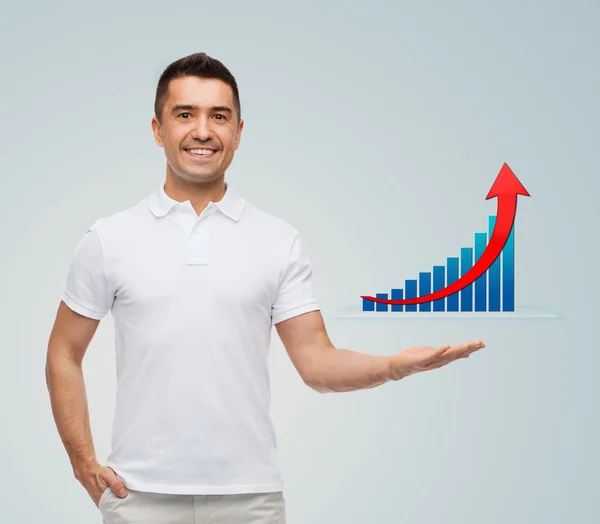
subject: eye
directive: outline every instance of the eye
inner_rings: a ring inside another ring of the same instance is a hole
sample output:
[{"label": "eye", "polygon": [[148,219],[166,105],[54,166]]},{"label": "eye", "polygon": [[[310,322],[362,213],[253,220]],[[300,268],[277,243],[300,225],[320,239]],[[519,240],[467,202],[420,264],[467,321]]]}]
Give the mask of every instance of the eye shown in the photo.
[{"label": "eye", "polygon": [[184,113],[180,113],[178,116],[186,115],[190,115],[190,113],[188,112],[182,112]]},{"label": "eye", "polygon": [[217,119],[219,119],[219,120],[227,118],[224,116],[226,115],[220,114],[215,114],[215,117],[222,117]]}]

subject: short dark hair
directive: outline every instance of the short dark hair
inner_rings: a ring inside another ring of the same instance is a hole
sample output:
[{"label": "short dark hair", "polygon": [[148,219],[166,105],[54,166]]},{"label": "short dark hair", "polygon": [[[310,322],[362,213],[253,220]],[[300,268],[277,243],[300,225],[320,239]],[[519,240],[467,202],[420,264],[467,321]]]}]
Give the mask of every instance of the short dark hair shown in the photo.
[{"label": "short dark hair", "polygon": [[165,104],[168,98],[168,91],[170,80],[188,76],[195,76],[201,78],[219,79],[229,85],[232,89],[234,105],[238,115],[238,123],[241,118],[241,108],[237,83],[234,77],[228,69],[218,60],[209,56],[205,52],[200,52],[179,59],[168,65],[161,75],[157,85],[154,108],[156,117],[159,123],[162,123],[162,112]]}]

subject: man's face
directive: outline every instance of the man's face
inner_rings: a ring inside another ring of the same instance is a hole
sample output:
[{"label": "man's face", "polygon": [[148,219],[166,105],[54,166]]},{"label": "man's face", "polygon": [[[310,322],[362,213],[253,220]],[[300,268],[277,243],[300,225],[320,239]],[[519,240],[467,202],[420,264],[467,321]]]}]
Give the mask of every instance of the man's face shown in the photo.
[{"label": "man's face", "polygon": [[229,85],[217,79],[205,79],[192,76],[188,76],[171,80],[169,84],[169,96],[162,112],[162,126],[153,116],[152,127],[157,145],[164,147],[168,167],[173,174],[189,182],[209,183],[216,180],[223,175],[233,159],[234,151],[238,148],[243,124],[243,120],[238,121],[238,116],[234,106],[232,89]]}]

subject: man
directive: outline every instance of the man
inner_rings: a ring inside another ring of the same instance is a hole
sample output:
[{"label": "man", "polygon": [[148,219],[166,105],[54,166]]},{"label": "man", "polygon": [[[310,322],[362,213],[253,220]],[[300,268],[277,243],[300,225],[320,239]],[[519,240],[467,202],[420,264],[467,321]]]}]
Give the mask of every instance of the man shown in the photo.
[{"label": "man", "polygon": [[[77,479],[85,487],[107,523],[182,524],[207,523],[285,523],[284,484],[277,467],[276,439],[269,411],[270,385],[267,361],[272,325],[276,328],[292,362],[305,383],[319,392],[367,389],[423,371],[440,367],[485,346],[479,340],[453,347],[412,347],[392,356],[372,356],[334,347],[328,336],[311,285],[311,265],[297,231],[286,222],[260,210],[233,191],[224,178],[244,129],[236,80],[221,62],[199,52],[170,64],[159,78],[152,128],[157,145],[165,149],[167,178],[152,194],[131,208],[97,220],[85,233],[74,254],[48,346],[46,374],[54,417]],[[117,396],[111,451],[105,466],[97,462],[91,435],[81,361],[100,321],[111,310],[115,324],[117,369]]]}]

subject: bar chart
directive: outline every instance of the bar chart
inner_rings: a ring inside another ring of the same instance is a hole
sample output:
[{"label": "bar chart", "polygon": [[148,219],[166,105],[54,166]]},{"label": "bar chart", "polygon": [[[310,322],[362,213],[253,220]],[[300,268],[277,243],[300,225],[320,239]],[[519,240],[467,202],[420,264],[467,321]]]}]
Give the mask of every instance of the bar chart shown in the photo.
[{"label": "bar chart", "polygon": [[[362,312],[498,312],[502,311],[515,312],[515,303],[514,222],[509,235],[501,252],[488,269],[470,284],[444,298],[417,304],[389,304],[362,298]],[[413,279],[405,279],[403,287],[393,287],[387,292],[375,293],[377,299],[401,300],[425,296],[445,288],[466,274],[483,254],[494,230],[497,215],[490,215],[488,219],[487,231],[474,233],[473,246],[461,247],[457,256],[447,257],[445,265],[434,265],[430,271],[419,272],[418,277]]]}]

